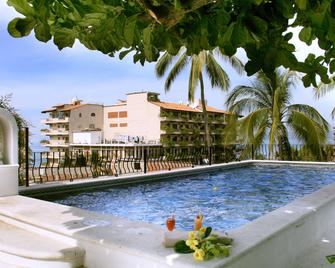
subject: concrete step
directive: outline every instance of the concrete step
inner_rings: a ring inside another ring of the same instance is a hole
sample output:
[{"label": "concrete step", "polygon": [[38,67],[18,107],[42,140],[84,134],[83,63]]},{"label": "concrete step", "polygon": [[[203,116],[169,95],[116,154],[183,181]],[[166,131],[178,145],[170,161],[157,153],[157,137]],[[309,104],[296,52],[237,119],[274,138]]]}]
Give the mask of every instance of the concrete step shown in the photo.
[{"label": "concrete step", "polygon": [[[71,245],[65,241],[61,241],[59,238],[53,239],[52,237],[43,235],[0,221],[0,262],[7,263],[15,267],[40,268],[74,268],[83,267],[85,252],[84,250],[76,246]],[[0,268],[5,267],[0,264]]]}]

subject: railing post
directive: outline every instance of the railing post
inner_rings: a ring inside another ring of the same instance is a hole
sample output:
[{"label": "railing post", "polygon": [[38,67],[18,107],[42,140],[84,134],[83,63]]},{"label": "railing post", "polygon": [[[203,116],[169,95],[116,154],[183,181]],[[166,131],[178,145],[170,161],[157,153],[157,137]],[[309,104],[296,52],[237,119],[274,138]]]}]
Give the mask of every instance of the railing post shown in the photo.
[{"label": "railing post", "polygon": [[210,145],[209,150],[209,165],[212,165],[212,148]]},{"label": "railing post", "polygon": [[26,178],[25,182],[25,186],[28,187],[29,187],[29,128],[27,127],[25,127],[25,178]]},{"label": "railing post", "polygon": [[147,172],[147,148],[145,148],[143,152],[143,156],[144,166],[144,174],[148,173]]},{"label": "railing post", "polygon": [[253,161],[255,157],[254,155],[255,151],[254,153],[254,146],[255,145],[251,144],[251,153],[252,155],[251,156]]}]

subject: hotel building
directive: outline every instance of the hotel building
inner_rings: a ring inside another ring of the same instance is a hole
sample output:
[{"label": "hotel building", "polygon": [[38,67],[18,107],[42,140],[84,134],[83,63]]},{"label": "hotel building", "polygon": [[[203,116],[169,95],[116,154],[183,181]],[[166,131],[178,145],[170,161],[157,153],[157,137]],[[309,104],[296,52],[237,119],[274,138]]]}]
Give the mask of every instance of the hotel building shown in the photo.
[{"label": "hotel building", "polygon": [[[70,104],[57,105],[42,112],[50,114],[48,118],[42,122],[47,124],[51,127],[43,131],[50,139],[46,146],[53,150],[61,150],[65,148],[72,147],[117,146],[117,144],[130,145],[139,144],[171,146],[199,146],[204,144],[205,138],[204,124],[202,110],[201,106],[196,104],[192,105],[164,102],[159,99],[159,94],[152,92],[136,92],[127,94],[125,100],[119,100],[116,104],[105,106],[94,104],[84,104],[76,100]],[[221,144],[222,132],[225,125],[228,113],[222,110],[207,106],[210,125],[212,144]]]},{"label": "hotel building", "polygon": [[49,114],[47,118],[42,120],[41,123],[47,125],[48,127],[41,130],[42,134],[49,138],[41,141],[41,144],[48,148],[52,152],[62,152],[68,149],[70,144],[73,142],[74,133],[79,132],[88,132],[101,131],[103,127],[103,105],[95,104],[84,104],[79,100],[74,99],[70,104],[62,104],[56,105],[49,109],[42,111],[45,114]]}]

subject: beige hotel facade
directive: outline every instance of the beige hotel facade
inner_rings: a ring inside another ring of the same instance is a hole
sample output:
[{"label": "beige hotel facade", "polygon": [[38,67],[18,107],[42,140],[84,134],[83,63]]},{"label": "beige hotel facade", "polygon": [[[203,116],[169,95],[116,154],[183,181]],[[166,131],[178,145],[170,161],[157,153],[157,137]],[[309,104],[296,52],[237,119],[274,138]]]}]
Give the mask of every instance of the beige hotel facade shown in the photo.
[{"label": "beige hotel facade", "polygon": [[[49,116],[41,122],[48,126],[40,131],[49,138],[41,142],[52,151],[65,151],[72,147],[86,147],[133,146],[139,144],[152,145],[175,146],[199,146],[204,144],[204,124],[202,110],[200,105],[192,105],[164,102],[159,99],[159,94],[154,92],[134,92],[126,95],[126,100],[119,100],[116,104],[104,106],[100,104],[84,104],[79,100],[74,100],[69,104],[64,104],[56,105],[41,112]],[[223,110],[208,106],[206,106],[209,116],[212,143],[217,145],[221,143],[223,129],[226,123],[228,113]]]}]

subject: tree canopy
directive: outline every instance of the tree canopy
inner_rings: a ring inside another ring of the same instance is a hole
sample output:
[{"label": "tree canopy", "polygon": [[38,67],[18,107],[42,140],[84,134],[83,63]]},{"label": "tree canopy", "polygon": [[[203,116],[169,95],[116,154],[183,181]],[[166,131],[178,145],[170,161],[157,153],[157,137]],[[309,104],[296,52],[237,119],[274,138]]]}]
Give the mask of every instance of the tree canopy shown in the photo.
[{"label": "tree canopy", "polygon": [[[15,37],[20,37],[28,35],[34,30],[36,38],[41,41],[46,42],[52,39],[59,49],[67,47],[72,47],[76,39],[89,49],[100,51],[105,54],[113,56],[118,52],[121,59],[129,53],[133,51],[133,61],[142,63],[156,61],[160,53],[166,51],[172,55],[176,55],[181,47],[186,47],[188,55],[198,54],[202,50],[212,50],[218,46],[228,56],[234,55],[238,48],[243,48],[246,52],[248,59],[245,69],[249,76],[261,70],[269,74],[274,71],[276,67],[281,66],[305,73],[303,80],[305,86],[317,85],[318,75],[323,83],[329,83],[328,73],[333,73],[335,69],[335,0],[329,0],[165,0],[12,0],[8,0],[8,4],[14,7],[25,18],[16,18],[9,23],[8,28],[11,35]],[[302,27],[299,34],[299,38],[308,45],[317,38],[319,47],[324,50],[324,55],[317,57],[311,53],[302,63],[298,61],[294,54],[295,48],[291,40],[293,35],[289,27]]]}]

